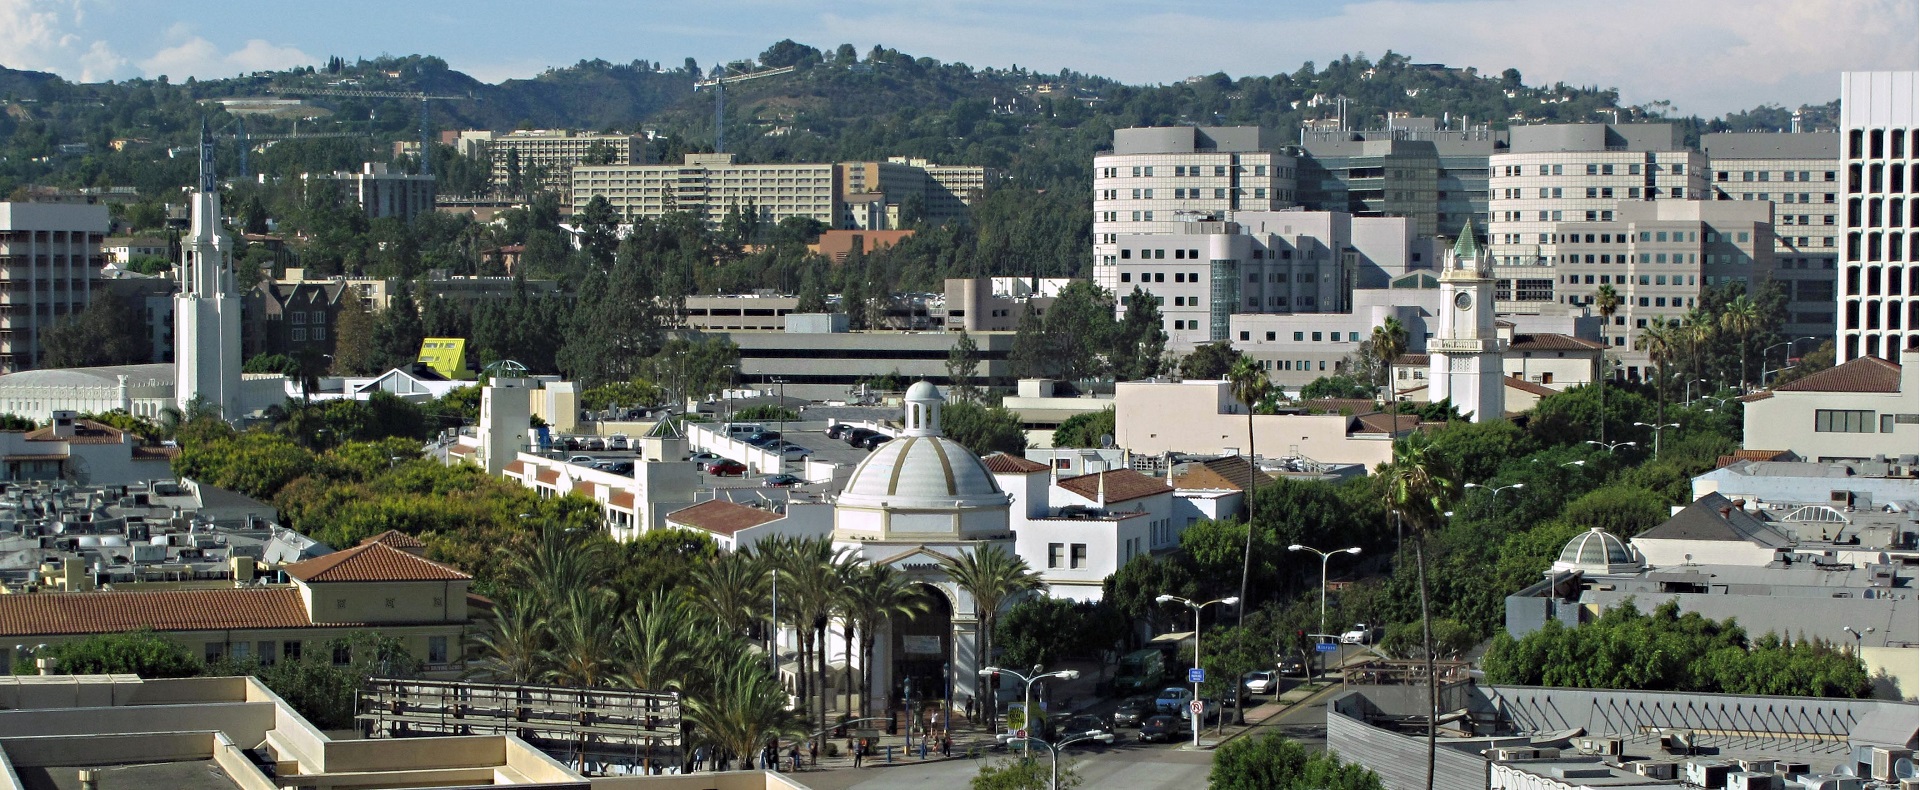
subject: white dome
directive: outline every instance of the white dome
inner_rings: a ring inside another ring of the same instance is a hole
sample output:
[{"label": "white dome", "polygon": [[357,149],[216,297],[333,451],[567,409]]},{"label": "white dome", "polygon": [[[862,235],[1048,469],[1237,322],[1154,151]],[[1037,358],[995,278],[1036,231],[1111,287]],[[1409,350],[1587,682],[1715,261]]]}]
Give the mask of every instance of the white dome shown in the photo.
[{"label": "white dome", "polygon": [[855,469],[837,501],[844,506],[913,509],[952,509],[1004,505],[1011,502],[978,457],[964,446],[940,435],[940,408],[944,401],[934,386],[924,380],[911,385],[906,394],[906,429],[895,439],[879,446]]},{"label": "white dome", "polygon": [[1639,570],[1644,564],[1634,549],[1618,537],[1599,528],[1593,528],[1588,532],[1577,536],[1568,543],[1552,566],[1554,572],[1577,570],[1593,574],[1625,573]]}]

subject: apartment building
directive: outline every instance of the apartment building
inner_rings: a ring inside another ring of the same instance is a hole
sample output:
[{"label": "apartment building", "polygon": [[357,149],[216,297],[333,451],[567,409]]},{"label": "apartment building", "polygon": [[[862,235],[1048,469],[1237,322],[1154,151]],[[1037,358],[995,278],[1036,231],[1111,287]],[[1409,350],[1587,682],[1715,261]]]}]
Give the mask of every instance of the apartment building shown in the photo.
[{"label": "apartment building", "polygon": [[1556,251],[1544,266],[1530,268],[1544,276],[1497,281],[1496,303],[1592,305],[1599,286],[1611,285],[1623,300],[1610,326],[1603,327],[1604,342],[1612,347],[1626,377],[1637,380],[1647,372],[1647,355],[1632,344],[1640,329],[1665,320],[1682,318],[1696,303],[1702,288],[1736,282],[1754,288],[1776,271],[1772,202],[1758,201],[1665,200],[1621,201],[1609,221],[1552,223],[1544,248]]},{"label": "apartment building", "polygon": [[29,369],[41,363],[40,333],[68,314],[80,312],[90,303],[92,291],[106,262],[102,247],[110,226],[106,205],[0,202],[0,374]]},{"label": "apartment building", "polygon": [[839,163],[841,216],[832,227],[844,229],[879,230],[902,228],[912,223],[903,213],[909,205],[917,205],[920,219],[936,224],[963,219],[971,205],[983,196],[988,185],[1002,177],[1001,171],[981,166],[943,165],[919,158],[891,157],[885,161]]},{"label": "apartment building", "polygon": [[1117,275],[1121,237],[1173,233],[1184,220],[1198,218],[1227,219],[1227,212],[1276,210],[1296,204],[1297,158],[1283,151],[1269,131],[1258,127],[1180,127],[1125,128],[1115,131],[1113,151],[1095,156],[1094,199],[1094,248],[1097,285],[1117,291],[1118,279],[1101,279],[1101,273]]},{"label": "apartment building", "polygon": [[[1670,124],[1563,124],[1513,127],[1509,132],[1509,148],[1489,158],[1489,245],[1497,278],[1517,297],[1521,280],[1554,280],[1550,269],[1559,254],[1553,241],[1556,222],[1611,222],[1625,202],[1702,199],[1706,194],[1706,155],[1683,146],[1680,128]],[[1528,309],[1527,300],[1509,297],[1497,304],[1502,313]]]},{"label": "apartment building", "polygon": [[1123,315],[1135,287],[1158,299],[1172,350],[1189,350],[1195,345],[1229,339],[1234,314],[1344,313],[1350,311],[1355,288],[1384,288],[1413,269],[1431,266],[1430,256],[1415,239],[1412,220],[1401,217],[1356,217],[1344,212],[1296,211],[1255,211],[1234,213],[1234,221],[1191,221],[1174,223],[1168,232],[1148,235],[1124,234],[1118,237],[1116,262],[1096,264],[1096,279],[1115,282],[1117,312]]},{"label": "apartment building", "polygon": [[[1775,206],[1776,265],[1773,276],[1788,296],[1786,321],[1782,331],[1790,337],[1828,338],[1834,335],[1841,182],[1838,178],[1840,135],[1835,131],[1797,133],[1719,133],[1702,135],[1701,147],[1708,157],[1711,173],[1708,194],[1712,200],[1773,202]],[[1811,351],[1811,344],[1799,349]]]},{"label": "apartment building", "polygon": [[408,223],[415,217],[433,211],[436,191],[434,177],[430,175],[413,175],[391,170],[386,163],[364,163],[359,172],[339,171],[329,174],[302,174],[308,189],[331,188],[342,190],[347,198],[357,203],[369,219],[392,217]]},{"label": "apartment building", "polygon": [[1299,143],[1307,155],[1299,160],[1299,201],[1311,209],[1348,212],[1358,216],[1394,216],[1412,218],[1416,235],[1431,236],[1455,231],[1470,220],[1483,226],[1488,207],[1488,160],[1496,150],[1497,134],[1485,126],[1457,129],[1444,127],[1436,119],[1389,115],[1385,129],[1351,130],[1331,121],[1303,126]]},{"label": "apartment building", "polygon": [[729,210],[756,211],[763,223],[774,224],[791,217],[806,217],[832,228],[840,218],[841,170],[836,164],[760,164],[736,163],[733,154],[687,154],[682,165],[581,165],[572,170],[572,206],[576,212],[597,196],[605,197],[623,217],[656,219],[671,211],[690,211],[706,220],[709,226],[717,228]]},{"label": "apartment building", "polygon": [[1840,263],[1841,280],[1836,362],[1869,355],[1896,362],[1902,349],[1920,348],[1920,257],[1920,199],[1913,198],[1920,175],[1920,72],[1850,72],[1842,74],[1841,125],[1846,200]]},{"label": "apartment building", "polygon": [[636,135],[583,133],[570,130],[524,130],[499,134],[483,130],[460,131],[456,144],[462,154],[470,156],[488,155],[492,169],[492,185],[496,191],[508,190],[516,169],[524,190],[538,189],[565,192],[570,186],[573,167],[585,164],[625,165],[647,163],[647,151],[644,138]]}]

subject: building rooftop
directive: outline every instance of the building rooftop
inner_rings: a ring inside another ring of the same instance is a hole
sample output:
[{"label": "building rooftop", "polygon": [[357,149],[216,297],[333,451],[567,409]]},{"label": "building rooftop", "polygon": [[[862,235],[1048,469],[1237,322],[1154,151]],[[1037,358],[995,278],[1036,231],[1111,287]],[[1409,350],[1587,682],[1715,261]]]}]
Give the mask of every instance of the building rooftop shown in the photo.
[{"label": "building rooftop", "polygon": [[1743,541],[1779,548],[1791,545],[1791,537],[1754,517],[1719,493],[1710,493],[1698,499],[1664,522],[1635,536],[1635,540],[1654,539],[1677,540]]},{"label": "building rooftop", "polygon": [[368,542],[353,548],[285,566],[283,570],[293,579],[309,583],[453,581],[471,579],[468,575],[452,568],[417,556],[382,542]]},{"label": "building rooftop", "polygon": [[982,457],[982,462],[991,473],[998,474],[1030,474],[1049,471],[1048,465],[1000,452]]},{"label": "building rooftop", "polygon": [[732,536],[741,530],[783,519],[783,514],[719,499],[715,499],[669,513],[667,517],[671,522],[682,524],[720,535]]},{"label": "building rooftop", "polygon": [[1900,392],[1901,366],[1875,356],[1863,356],[1775,388],[1773,392],[1841,392],[1864,393],[1896,393]]},{"label": "building rooftop", "polygon": [[1118,469],[1059,479],[1057,486],[1087,499],[1100,500],[1104,480],[1104,501],[1109,504],[1134,500],[1154,495],[1171,493],[1174,489],[1159,478],[1149,477],[1131,469]]},{"label": "building rooftop", "polygon": [[240,629],[305,628],[312,625],[298,590],[288,587],[125,592],[85,592],[0,595],[0,637],[117,633],[136,630],[185,631]]},{"label": "building rooftop", "polygon": [[1815,159],[1831,162],[1840,159],[1839,135],[1836,131],[1796,132],[1730,132],[1701,134],[1700,147],[1712,160],[1739,159]]}]

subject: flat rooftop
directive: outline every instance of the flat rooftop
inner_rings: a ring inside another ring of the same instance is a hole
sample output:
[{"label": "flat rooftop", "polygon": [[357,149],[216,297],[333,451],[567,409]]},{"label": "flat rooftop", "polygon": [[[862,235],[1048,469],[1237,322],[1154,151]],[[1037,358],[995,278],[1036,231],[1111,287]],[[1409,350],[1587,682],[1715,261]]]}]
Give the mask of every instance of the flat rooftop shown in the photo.
[{"label": "flat rooftop", "polygon": [[201,759],[157,763],[17,768],[16,772],[26,790],[83,790],[78,773],[83,770],[95,771],[98,790],[155,790],[162,787],[171,790],[227,790],[241,787],[212,759]]}]

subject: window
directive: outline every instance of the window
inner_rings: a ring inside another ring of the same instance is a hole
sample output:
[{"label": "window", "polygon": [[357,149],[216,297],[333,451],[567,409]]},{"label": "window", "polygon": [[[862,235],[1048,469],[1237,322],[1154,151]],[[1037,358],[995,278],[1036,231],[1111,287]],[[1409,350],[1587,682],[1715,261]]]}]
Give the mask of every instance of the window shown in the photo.
[{"label": "window", "polygon": [[222,659],[225,654],[225,647],[224,643],[213,642],[205,643],[205,652],[204,650],[205,661],[209,663],[216,662]]},{"label": "window", "polygon": [[448,638],[444,636],[429,636],[428,641],[428,649],[427,664],[445,664],[448,660]]},{"label": "window", "polygon": [[1052,569],[1061,567],[1064,555],[1065,548],[1065,544],[1059,543],[1048,543],[1048,567]]},{"label": "window", "polygon": [[1120,282],[1125,283],[1131,283],[1131,273],[1122,272],[1120,276]]},{"label": "window", "polygon": [[1251,333],[1243,330],[1239,334],[1239,339],[1242,341],[1249,341]]},{"label": "window", "polygon": [[1895,429],[1896,419],[1895,414],[1886,414],[1880,416],[1880,433],[1893,433]]},{"label": "window", "polygon": [[1817,409],[1815,416],[1815,432],[1874,433],[1874,412],[1869,410],[1845,410]]},{"label": "window", "polygon": [[1269,331],[1265,333],[1265,339],[1268,341],[1277,341],[1277,333],[1273,331]]},{"label": "window", "polygon": [[282,642],[281,649],[282,654],[288,661],[297,661],[302,655],[302,642],[298,640],[287,640]]},{"label": "window", "polygon": [[1304,332],[1297,331],[1293,333],[1293,340],[1296,342],[1302,342],[1304,339]]},{"label": "window", "polygon": [[1086,567],[1088,553],[1086,544],[1071,544],[1070,551],[1070,558],[1071,568],[1076,569],[1082,569]]},{"label": "window", "polygon": [[252,656],[252,647],[251,643],[242,641],[232,644],[232,657],[238,662],[245,662]]},{"label": "window", "polygon": [[332,662],[335,666],[345,666],[352,663],[352,650],[351,645],[343,641],[333,645],[331,658]]}]

